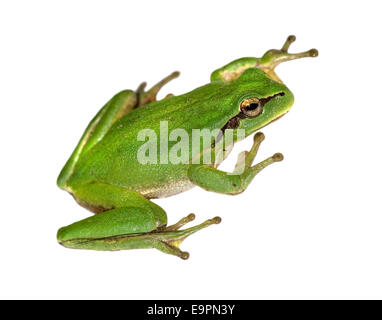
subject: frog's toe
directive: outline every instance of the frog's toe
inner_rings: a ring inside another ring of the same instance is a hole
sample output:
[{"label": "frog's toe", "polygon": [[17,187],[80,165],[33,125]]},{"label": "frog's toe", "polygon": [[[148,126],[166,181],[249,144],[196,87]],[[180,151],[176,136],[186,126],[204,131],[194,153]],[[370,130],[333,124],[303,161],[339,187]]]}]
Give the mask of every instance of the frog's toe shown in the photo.
[{"label": "frog's toe", "polygon": [[175,71],[160,81],[147,91],[144,91],[144,90],[146,86],[146,82],[143,83],[138,87],[137,92],[139,100],[139,105],[137,106],[142,106],[155,101],[157,100],[157,95],[161,88],[165,85],[172,80],[176,78],[180,75],[180,71]]},{"label": "frog's toe", "polygon": [[180,256],[181,259],[186,260],[189,258],[190,254],[187,252],[182,252]]},{"label": "frog's toe", "polygon": [[186,224],[194,220],[195,218],[195,214],[191,213],[186,217],[183,218],[173,225],[169,226],[164,229],[166,231],[174,231],[179,229],[185,225]]},{"label": "frog's toe", "polygon": [[296,41],[296,36],[294,35],[289,35],[282,48],[281,47],[281,51],[286,52],[288,52],[288,50],[291,44],[295,41]]},{"label": "frog's toe", "polygon": [[155,248],[165,253],[174,255],[179,257],[185,260],[189,258],[189,253],[184,251],[179,248],[182,242],[189,236],[194,233],[211,225],[218,224],[222,221],[220,217],[216,217],[207,220],[200,224],[183,230],[179,230],[180,227],[186,223],[194,220],[195,216],[194,214],[190,214],[190,215],[182,219],[176,224],[158,232],[159,233],[152,233],[155,237],[153,244]]},{"label": "frog's toe", "polygon": [[275,153],[272,157],[275,162],[279,162],[283,160],[284,158],[283,154],[281,153]]}]

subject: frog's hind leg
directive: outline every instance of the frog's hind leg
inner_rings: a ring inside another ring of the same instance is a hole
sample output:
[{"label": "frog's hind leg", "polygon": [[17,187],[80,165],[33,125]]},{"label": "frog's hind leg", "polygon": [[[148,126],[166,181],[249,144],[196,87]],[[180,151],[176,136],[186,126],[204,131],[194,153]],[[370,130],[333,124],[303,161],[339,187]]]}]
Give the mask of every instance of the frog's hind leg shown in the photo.
[{"label": "frog's hind leg", "polygon": [[[123,208],[113,209],[97,215],[84,219],[66,227],[61,228],[57,234],[57,239],[60,244],[69,248],[94,250],[103,251],[114,251],[118,250],[154,248],[164,253],[174,255],[184,259],[188,259],[190,253],[182,251],[179,247],[182,242],[190,235],[213,224],[218,224],[221,220],[219,216],[208,220],[196,226],[182,230],[175,230],[193,219],[190,215],[177,223],[174,229],[165,229],[159,228],[152,231],[147,228],[147,232],[131,233],[134,229],[134,225],[140,220],[144,223],[151,214],[146,208],[140,207],[125,207]],[[141,225],[140,229],[150,227],[150,225],[145,226]]]},{"label": "frog's hind leg", "polygon": [[220,217],[216,217],[209,219],[198,225],[182,230],[178,230],[181,226],[195,219],[195,215],[191,214],[190,215],[182,219],[177,223],[161,232],[151,234],[157,240],[153,242],[153,246],[157,249],[165,253],[177,256],[183,259],[189,259],[189,253],[182,251],[179,247],[182,242],[189,236],[194,233],[211,225],[218,224],[222,221]]},{"label": "frog's hind leg", "polygon": [[58,178],[57,183],[60,188],[67,189],[67,182],[73,171],[76,164],[80,158],[82,156],[95,146],[103,138],[113,125],[117,121],[123,116],[135,109],[138,103],[138,96],[133,90],[125,90],[118,93],[109,100],[93,118],[86,129],[72,154],[62,170]]},{"label": "frog's hind leg", "polygon": [[[160,81],[147,91],[145,91],[145,90],[147,83],[143,82],[138,88],[136,92],[137,93],[139,102],[138,101],[138,106],[142,106],[155,101],[157,100],[157,95],[161,88],[169,82],[174,79],[178,77],[180,73],[177,70]],[[165,98],[172,96],[172,94],[168,94]]]},{"label": "frog's hind leg", "polygon": [[253,161],[257,153],[259,147],[265,136],[261,133],[257,133],[254,137],[254,144],[249,152],[245,151],[240,154],[234,171],[230,173],[219,170],[209,165],[197,164],[191,165],[188,171],[188,177],[193,183],[207,190],[225,194],[238,194],[244,191],[257,174],[266,167],[275,162],[282,161],[283,157],[281,153],[277,153],[255,165],[252,166]]},{"label": "frog's hind leg", "polygon": [[163,252],[187,259],[189,255],[179,249],[180,243],[188,236],[203,228],[220,222],[220,218],[216,217],[208,220],[199,225],[183,230],[178,229],[195,219],[195,214],[190,214],[173,225],[167,226],[167,215],[163,209],[136,192],[125,188],[98,182],[77,186],[73,195],[80,204],[98,214],[75,223],[59,230],[57,236],[59,243],[67,247],[73,248],[99,250],[118,250],[148,248],[155,248]]}]

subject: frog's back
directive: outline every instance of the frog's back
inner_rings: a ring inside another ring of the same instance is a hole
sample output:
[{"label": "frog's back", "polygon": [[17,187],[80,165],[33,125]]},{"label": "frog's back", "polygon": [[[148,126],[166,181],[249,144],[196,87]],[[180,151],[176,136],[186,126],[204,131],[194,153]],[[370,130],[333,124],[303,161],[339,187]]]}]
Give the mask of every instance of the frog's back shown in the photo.
[{"label": "frog's back", "polygon": [[[187,177],[188,164],[180,164],[164,163],[168,151],[160,148],[160,132],[161,126],[168,126],[168,133],[175,129],[182,129],[186,131],[191,139],[192,129],[202,129],[206,128],[212,130],[222,128],[232,115],[229,111],[230,99],[229,90],[223,90],[229,85],[222,83],[212,83],[184,95],[164,99],[134,110],[117,121],[103,138],[91,149],[81,156],[68,182],[73,185],[96,181],[127,188],[138,192],[149,198],[164,197],[184,191],[192,187]],[[147,141],[138,141],[138,133],[145,129],[149,129],[154,132],[157,140],[156,163],[139,163],[138,158],[138,150]],[[168,142],[168,150],[174,145],[178,142]],[[219,105],[214,106],[211,101],[219,101]],[[192,156],[190,151],[188,160],[191,161]]]}]

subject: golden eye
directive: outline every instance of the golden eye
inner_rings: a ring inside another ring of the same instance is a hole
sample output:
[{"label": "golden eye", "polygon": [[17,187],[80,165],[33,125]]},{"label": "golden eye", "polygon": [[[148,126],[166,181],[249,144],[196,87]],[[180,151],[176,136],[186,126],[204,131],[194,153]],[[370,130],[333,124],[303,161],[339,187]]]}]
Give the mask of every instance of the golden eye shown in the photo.
[{"label": "golden eye", "polygon": [[241,103],[240,108],[241,111],[245,116],[250,117],[252,118],[257,116],[262,113],[263,107],[261,101],[257,98],[253,97],[255,98],[250,98],[246,99]]}]

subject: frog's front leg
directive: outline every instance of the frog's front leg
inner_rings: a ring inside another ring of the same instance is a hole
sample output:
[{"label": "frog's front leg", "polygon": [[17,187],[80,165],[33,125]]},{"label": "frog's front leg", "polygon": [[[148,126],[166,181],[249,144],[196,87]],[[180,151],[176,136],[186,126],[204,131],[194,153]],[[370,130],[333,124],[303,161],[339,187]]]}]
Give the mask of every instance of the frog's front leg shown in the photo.
[{"label": "frog's front leg", "polygon": [[173,225],[167,227],[167,216],[163,209],[134,191],[123,188],[101,183],[90,183],[76,188],[74,195],[77,201],[94,211],[102,209],[106,211],[59,229],[57,236],[58,242],[66,247],[72,248],[108,251],[148,248],[155,248],[165,253],[174,255],[184,259],[188,258],[189,254],[179,249],[180,244],[188,236],[212,224],[219,223],[221,218],[217,217],[208,220],[201,224],[184,230],[178,230],[196,217],[192,214]]},{"label": "frog's front leg", "polygon": [[240,154],[234,172],[230,173],[225,172],[212,167],[210,165],[196,164],[191,165],[188,171],[188,177],[193,183],[209,191],[227,194],[237,194],[243,192],[248,186],[255,176],[262,170],[269,165],[275,162],[282,161],[283,157],[281,153],[277,153],[272,156],[253,166],[252,164],[261,143],[264,139],[263,133],[257,133],[254,137],[254,144],[249,152],[245,151]]}]

